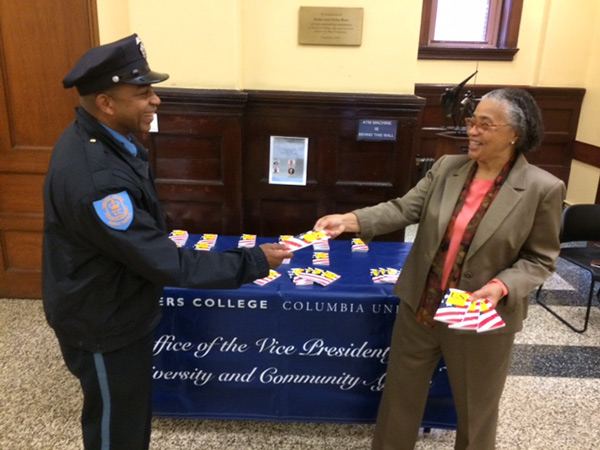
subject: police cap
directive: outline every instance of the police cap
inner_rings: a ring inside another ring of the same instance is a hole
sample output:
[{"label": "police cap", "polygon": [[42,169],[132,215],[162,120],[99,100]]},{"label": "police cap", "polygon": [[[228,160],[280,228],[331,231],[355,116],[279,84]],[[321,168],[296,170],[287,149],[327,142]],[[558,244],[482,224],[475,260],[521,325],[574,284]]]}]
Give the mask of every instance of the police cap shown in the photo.
[{"label": "police cap", "polygon": [[63,86],[67,88],[76,87],[80,95],[92,94],[120,83],[143,85],[158,83],[167,80],[170,75],[152,71],[149,67],[144,46],[136,33],[127,37],[111,43],[92,48],[81,57],[63,81]]}]

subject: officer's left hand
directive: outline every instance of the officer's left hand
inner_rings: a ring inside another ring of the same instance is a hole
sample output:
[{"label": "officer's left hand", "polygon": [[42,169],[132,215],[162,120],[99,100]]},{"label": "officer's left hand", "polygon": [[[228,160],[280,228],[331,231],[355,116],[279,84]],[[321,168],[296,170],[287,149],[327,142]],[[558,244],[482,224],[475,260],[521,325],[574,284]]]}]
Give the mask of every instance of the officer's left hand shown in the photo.
[{"label": "officer's left hand", "polygon": [[284,259],[292,258],[293,253],[287,250],[287,247],[283,244],[268,243],[270,244],[263,244],[259,246],[265,254],[271,269],[274,269],[280,265]]}]

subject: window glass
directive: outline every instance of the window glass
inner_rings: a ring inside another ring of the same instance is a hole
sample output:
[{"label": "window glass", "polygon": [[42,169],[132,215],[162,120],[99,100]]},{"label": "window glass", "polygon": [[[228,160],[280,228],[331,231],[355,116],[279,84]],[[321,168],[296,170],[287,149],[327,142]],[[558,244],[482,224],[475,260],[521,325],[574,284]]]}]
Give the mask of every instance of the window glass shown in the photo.
[{"label": "window glass", "polygon": [[487,29],[489,9],[489,0],[438,0],[435,20],[434,41],[475,42],[486,42]]}]

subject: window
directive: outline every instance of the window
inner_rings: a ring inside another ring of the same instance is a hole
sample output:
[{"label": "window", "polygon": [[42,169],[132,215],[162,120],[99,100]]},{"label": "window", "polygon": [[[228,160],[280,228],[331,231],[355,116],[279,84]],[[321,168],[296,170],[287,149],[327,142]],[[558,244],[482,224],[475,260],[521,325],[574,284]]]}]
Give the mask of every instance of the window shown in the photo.
[{"label": "window", "polygon": [[518,50],[517,45],[523,0],[423,0],[421,29],[418,58],[423,59],[462,59],[511,61]]}]

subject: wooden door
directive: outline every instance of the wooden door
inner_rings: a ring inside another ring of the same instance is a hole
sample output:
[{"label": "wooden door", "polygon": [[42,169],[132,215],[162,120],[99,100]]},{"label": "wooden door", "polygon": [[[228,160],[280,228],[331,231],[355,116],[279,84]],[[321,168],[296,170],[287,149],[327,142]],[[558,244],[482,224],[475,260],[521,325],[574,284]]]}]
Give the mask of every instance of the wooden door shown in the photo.
[{"label": "wooden door", "polygon": [[0,0],[0,298],[41,298],[41,251],[43,220],[42,186],[53,146],[63,130],[73,119],[78,97],[76,91],[63,89],[61,81],[80,56],[90,47],[99,44],[95,0]]}]

